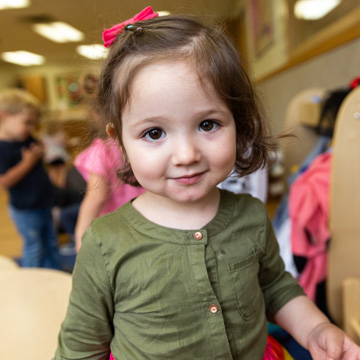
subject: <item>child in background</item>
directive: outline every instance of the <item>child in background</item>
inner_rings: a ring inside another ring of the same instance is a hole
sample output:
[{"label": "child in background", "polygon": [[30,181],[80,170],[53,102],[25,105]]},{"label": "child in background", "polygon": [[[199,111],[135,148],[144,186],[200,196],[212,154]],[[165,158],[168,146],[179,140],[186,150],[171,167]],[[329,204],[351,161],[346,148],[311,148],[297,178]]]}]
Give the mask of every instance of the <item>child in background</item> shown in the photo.
[{"label": "child in background", "polygon": [[312,353],[313,359],[360,359],[360,348],[326,318],[304,294],[296,281],[285,271],[269,218],[262,202],[246,194],[237,195],[217,188],[234,167],[239,175],[249,175],[266,164],[272,139],[265,135],[263,120],[253,88],[242,67],[236,50],[221,31],[204,26],[192,18],[181,16],[157,17],[149,7],[133,18],[104,32],[104,41],[111,49],[101,75],[98,104],[109,135],[116,139],[126,157],[121,179],[130,184],[141,184],[147,191],[114,212],[93,221],[84,236],[73,274],[73,288],[67,313],[60,332],[56,359],[108,359],[111,351],[115,360],[128,359],[226,359],[261,360],[267,348],[267,319],[276,322]]},{"label": "child in background", "polygon": [[257,198],[265,204],[267,200],[268,186],[268,169],[262,168],[247,176],[239,177],[236,172],[232,172],[222,183],[218,185],[219,188],[230,191],[236,194],[245,193],[251,194],[252,196]]},{"label": "child in background", "polygon": [[66,134],[62,128],[63,127],[61,121],[47,121],[45,124],[45,132],[42,137],[42,141],[44,144],[45,155],[44,156],[44,161],[48,166],[48,173],[51,180],[53,184],[61,188],[65,186],[66,177],[67,173],[67,163],[70,158],[70,156],[67,150],[67,141]]},{"label": "child in background", "polygon": [[144,190],[140,187],[136,187],[123,183],[117,176],[117,170],[123,168],[123,157],[117,143],[112,138],[95,138],[91,145],[78,155],[74,162],[75,167],[83,177],[87,183],[87,188],[85,196],[81,203],[75,229],[75,234],[76,252],[80,249],[82,236],[94,218],[116,210],[122,205],[141,194]]},{"label": "child in background", "polygon": [[16,89],[10,89],[0,92],[0,185],[10,192],[10,215],[23,239],[22,267],[44,267],[58,269],[60,268],[57,244],[57,238],[52,219],[51,208],[54,196],[54,189],[42,164],[42,159],[44,154],[42,145],[34,139],[33,135],[40,115],[39,103],[36,98],[24,91]]}]

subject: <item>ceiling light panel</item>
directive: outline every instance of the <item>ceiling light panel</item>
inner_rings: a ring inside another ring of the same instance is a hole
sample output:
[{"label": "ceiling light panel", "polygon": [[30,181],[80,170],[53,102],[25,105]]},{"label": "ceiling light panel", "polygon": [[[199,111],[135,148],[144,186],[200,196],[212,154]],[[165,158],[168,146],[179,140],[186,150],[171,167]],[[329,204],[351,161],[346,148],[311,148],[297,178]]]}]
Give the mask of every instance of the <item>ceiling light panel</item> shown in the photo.
[{"label": "ceiling light panel", "polygon": [[297,19],[311,20],[317,20],[325,16],[341,3],[341,0],[298,0],[295,4],[294,9],[294,13]]},{"label": "ceiling light panel", "polygon": [[159,16],[166,16],[170,15],[170,12],[168,11],[155,11],[157,12]]},{"label": "ceiling light panel", "polygon": [[92,60],[96,60],[101,59],[106,57],[108,53],[108,49],[107,49],[102,45],[98,44],[94,44],[92,45],[81,45],[77,47],[77,52],[81,55],[87,58]]},{"label": "ceiling light panel", "polygon": [[10,9],[15,8],[24,8],[30,6],[30,0],[0,0],[0,10]]},{"label": "ceiling light panel", "polygon": [[15,51],[13,52],[5,52],[1,54],[1,58],[5,61],[11,63],[23,66],[27,66],[40,65],[44,63],[45,62],[45,58],[44,57],[30,52],[24,51]]},{"label": "ceiling light panel", "polygon": [[84,40],[84,34],[78,30],[71,26],[63,22],[54,22],[50,23],[38,24],[33,25],[33,30],[40,35],[52,41],[59,43],[74,42],[78,42]]}]

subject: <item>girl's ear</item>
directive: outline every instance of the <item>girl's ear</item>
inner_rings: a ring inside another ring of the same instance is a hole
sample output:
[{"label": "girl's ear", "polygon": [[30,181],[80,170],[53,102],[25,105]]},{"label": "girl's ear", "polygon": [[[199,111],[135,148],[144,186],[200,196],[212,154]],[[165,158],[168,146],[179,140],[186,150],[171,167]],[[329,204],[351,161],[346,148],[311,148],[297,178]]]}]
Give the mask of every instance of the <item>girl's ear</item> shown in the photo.
[{"label": "girl's ear", "polygon": [[125,150],[122,145],[118,140],[116,136],[115,128],[113,124],[114,123],[108,123],[106,126],[106,132],[109,137],[116,141],[120,149],[123,156],[123,158],[126,163],[127,160],[128,162],[127,157]]},{"label": "girl's ear", "polygon": [[106,126],[106,132],[108,136],[115,140],[116,138],[115,129],[113,124],[112,123],[108,123]]}]

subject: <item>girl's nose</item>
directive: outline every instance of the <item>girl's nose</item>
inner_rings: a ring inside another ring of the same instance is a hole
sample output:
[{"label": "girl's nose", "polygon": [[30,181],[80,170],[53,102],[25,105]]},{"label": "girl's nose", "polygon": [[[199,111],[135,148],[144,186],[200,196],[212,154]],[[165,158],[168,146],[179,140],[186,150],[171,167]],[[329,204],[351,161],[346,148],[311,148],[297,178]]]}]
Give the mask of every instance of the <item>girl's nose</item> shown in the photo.
[{"label": "girl's nose", "polygon": [[201,155],[196,139],[188,138],[182,138],[177,140],[174,145],[173,156],[173,163],[176,165],[192,165],[190,164],[200,161]]}]

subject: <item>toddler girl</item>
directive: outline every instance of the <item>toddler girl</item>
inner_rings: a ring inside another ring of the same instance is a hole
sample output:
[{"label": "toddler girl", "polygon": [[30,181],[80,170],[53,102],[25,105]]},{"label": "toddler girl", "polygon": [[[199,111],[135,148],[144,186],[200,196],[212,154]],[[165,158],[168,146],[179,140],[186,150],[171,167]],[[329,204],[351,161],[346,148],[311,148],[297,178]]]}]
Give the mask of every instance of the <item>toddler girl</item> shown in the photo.
[{"label": "toddler girl", "polygon": [[141,184],[147,191],[114,212],[93,221],[84,236],[73,275],[73,286],[68,311],[60,333],[56,359],[108,359],[111,351],[114,359],[238,359],[261,360],[264,356],[267,340],[267,319],[276,322],[312,353],[313,359],[360,359],[360,349],[339,329],[332,325],[306,296],[291,275],[285,272],[271,224],[263,204],[249,195],[232,193],[216,188],[234,169],[243,176],[252,173],[266,164],[272,140],[265,135],[263,121],[256,96],[235,49],[219,30],[206,27],[189,17],[177,16],[158,17],[148,8],[137,16],[105,32],[104,41],[112,49],[102,71],[98,96],[98,104],[109,135],[118,142],[126,158],[121,178],[129,184]]}]

